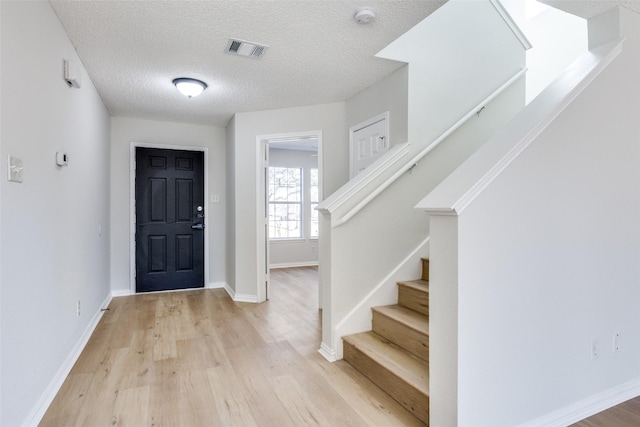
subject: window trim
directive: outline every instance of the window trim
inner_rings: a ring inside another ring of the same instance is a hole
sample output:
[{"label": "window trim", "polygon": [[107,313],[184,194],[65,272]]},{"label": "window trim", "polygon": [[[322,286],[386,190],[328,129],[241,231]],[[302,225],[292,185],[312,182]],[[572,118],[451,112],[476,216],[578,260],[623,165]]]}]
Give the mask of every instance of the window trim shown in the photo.
[{"label": "window trim", "polygon": [[[305,235],[305,217],[304,212],[305,202],[304,169],[303,167],[295,167],[273,166],[269,165],[268,168],[269,181],[266,185],[271,186],[271,170],[276,169],[297,170],[299,175],[299,182],[298,191],[300,196],[298,201],[276,201],[266,200],[269,208],[269,231],[272,227],[271,224],[279,221],[271,219],[271,205],[294,205],[299,206],[299,218],[297,221],[299,225],[299,236],[272,237],[270,232],[269,235],[269,240],[272,241],[299,240],[306,240]],[[286,221],[290,223],[294,221]],[[289,174],[287,171],[287,177]]]}]

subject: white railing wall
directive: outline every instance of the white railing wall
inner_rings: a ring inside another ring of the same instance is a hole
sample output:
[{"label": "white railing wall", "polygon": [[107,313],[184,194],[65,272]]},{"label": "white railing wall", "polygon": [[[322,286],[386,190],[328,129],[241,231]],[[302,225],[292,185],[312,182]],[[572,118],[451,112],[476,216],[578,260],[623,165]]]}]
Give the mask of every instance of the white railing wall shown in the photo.
[{"label": "white railing wall", "polygon": [[[367,182],[357,181],[353,183],[376,194],[375,198],[368,198],[367,193],[358,193],[366,203],[359,202],[357,197],[345,198],[342,204],[336,203],[332,195],[320,209],[322,215],[320,265],[321,283],[324,290],[322,297],[324,307],[331,307],[323,313],[323,355],[332,360],[342,358],[341,336],[370,329],[371,323],[370,306],[393,303],[397,298],[396,282],[420,277],[420,257],[428,257],[428,223],[424,214],[413,208],[429,189],[433,188],[447,176],[450,170],[464,161],[499,127],[508,121],[517,110],[510,107],[522,100],[524,85],[522,74],[518,73],[517,78],[509,80],[509,85],[498,87],[499,94],[492,94],[481,112],[477,114],[481,107],[467,115],[434,144],[425,147],[423,157],[409,157],[406,143],[391,151],[387,159],[381,159],[377,164],[386,165],[386,169],[370,172],[375,178]],[[395,165],[395,169],[390,169],[388,165]]]},{"label": "white railing wall", "polygon": [[[363,173],[356,177],[335,193],[336,197],[332,197],[327,205],[323,207],[322,211],[330,213],[347,204],[354,205],[343,216],[332,221],[332,227],[337,227],[347,222],[400,177],[404,173],[411,170],[430,152],[466,123],[475,115],[479,116],[483,109],[504,91],[525,75],[527,69],[522,69],[513,76],[481,102],[475,106],[442,134],[432,142],[428,144],[412,157],[408,157],[409,153],[409,143],[397,145],[386,155],[382,157]],[[362,191],[368,187],[372,189],[368,191]],[[394,166],[401,164],[399,168]]]},{"label": "white railing wall", "polygon": [[[640,62],[637,52],[640,45],[639,16],[621,8],[590,22],[590,39],[601,37],[612,39],[582,56],[548,88],[420,202],[416,207],[430,215],[431,236],[430,319],[430,357],[431,423],[435,425],[515,425],[558,426],[571,424],[604,408],[600,402],[618,403],[640,393],[640,377],[637,367],[640,339],[636,326],[640,318],[637,307],[640,253],[640,178],[637,122]],[[623,329],[627,338],[626,351],[615,351],[609,343],[612,336]],[[601,336],[600,355],[594,358],[591,349]],[[491,395],[476,393],[491,383]]]},{"label": "white railing wall", "polygon": [[322,214],[320,233],[320,282],[323,316],[321,352],[329,361],[342,358],[342,335],[371,329],[370,306],[394,303],[397,299],[396,281],[414,279],[420,276],[420,257],[428,256],[428,223],[423,213],[413,210],[414,205],[465,160],[524,106],[524,58],[528,43],[495,0],[474,1],[450,0],[425,20],[382,51],[380,57],[408,62],[408,136],[411,143],[395,145],[392,150],[320,204],[319,210]]}]

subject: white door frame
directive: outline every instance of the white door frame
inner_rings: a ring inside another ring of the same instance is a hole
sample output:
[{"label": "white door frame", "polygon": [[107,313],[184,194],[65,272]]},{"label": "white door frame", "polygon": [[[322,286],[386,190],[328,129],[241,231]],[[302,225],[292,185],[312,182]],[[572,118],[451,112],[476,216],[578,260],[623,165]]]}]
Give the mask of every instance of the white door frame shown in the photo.
[{"label": "white door frame", "polygon": [[135,142],[130,142],[130,174],[129,178],[130,188],[130,255],[130,294],[136,294],[136,249],[135,244],[136,224],[135,201],[136,151],[137,147],[190,151],[198,151],[203,152],[204,172],[204,193],[205,219],[204,242],[204,287],[209,287],[209,259],[208,255],[209,241],[209,219],[208,196],[209,192],[208,185],[209,181],[208,176],[208,147],[185,146]]},{"label": "white door frame", "polygon": [[269,276],[267,266],[269,261],[267,258],[268,254],[267,245],[269,244],[266,231],[267,221],[264,210],[266,203],[266,194],[265,169],[268,165],[268,142],[274,140],[293,140],[307,138],[316,138],[318,142],[318,169],[319,191],[319,203],[323,200],[323,187],[322,142],[323,134],[321,130],[314,131],[296,132],[278,134],[258,135],[256,138],[257,147],[256,166],[256,193],[257,197],[256,208],[256,240],[257,256],[256,260],[257,282],[257,291],[256,289],[257,302],[262,302],[266,300],[266,288],[265,284],[269,282]]}]

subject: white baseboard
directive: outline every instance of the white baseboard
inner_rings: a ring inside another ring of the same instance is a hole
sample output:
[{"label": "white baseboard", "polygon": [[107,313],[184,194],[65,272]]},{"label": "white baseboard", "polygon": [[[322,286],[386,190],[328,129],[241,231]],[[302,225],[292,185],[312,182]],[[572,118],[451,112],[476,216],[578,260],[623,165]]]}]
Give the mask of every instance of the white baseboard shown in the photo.
[{"label": "white baseboard", "polygon": [[258,299],[256,295],[240,294],[236,293],[234,298],[232,299],[236,302],[237,302],[258,303]]},{"label": "white baseboard", "polygon": [[323,342],[321,345],[320,349],[318,351],[322,356],[330,362],[334,362],[337,361],[336,354],[336,352]]},{"label": "white baseboard", "polygon": [[131,291],[129,290],[119,290],[113,291],[112,289],[111,296],[114,297],[128,296],[132,295]]},{"label": "white baseboard", "polygon": [[[226,282],[211,282],[207,284],[206,283],[205,288],[208,289],[212,289],[225,288]],[[117,290],[112,292],[112,297],[117,297],[135,295],[135,293],[133,293],[129,290]],[[176,292],[194,290],[199,288],[191,288],[187,289],[181,289],[166,291],[159,291],[162,292]]]},{"label": "white baseboard", "polygon": [[310,267],[317,266],[319,265],[317,260],[315,261],[298,262],[290,263],[282,263],[270,264],[269,268],[272,269],[288,268],[305,267]]},{"label": "white baseboard", "polygon": [[37,427],[48,408],[63,384],[90,338],[103,314],[102,309],[108,307],[113,295],[109,293],[87,326],[74,347],[32,410],[22,425],[24,427]]},{"label": "white baseboard", "polygon": [[209,282],[206,286],[207,289],[218,289],[222,288],[223,289],[227,286],[226,282]]},{"label": "white baseboard", "polygon": [[519,427],[564,427],[578,422],[582,420],[640,395],[640,378],[638,378],[584,399],[573,404],[523,424]]},{"label": "white baseboard", "polygon": [[258,303],[258,300],[256,295],[237,294],[228,284],[229,283],[224,283],[224,288],[227,293],[233,301],[237,302],[241,302]]},{"label": "white baseboard", "polygon": [[224,287],[225,290],[232,300],[235,300],[235,291],[230,287],[228,283],[225,282]]}]

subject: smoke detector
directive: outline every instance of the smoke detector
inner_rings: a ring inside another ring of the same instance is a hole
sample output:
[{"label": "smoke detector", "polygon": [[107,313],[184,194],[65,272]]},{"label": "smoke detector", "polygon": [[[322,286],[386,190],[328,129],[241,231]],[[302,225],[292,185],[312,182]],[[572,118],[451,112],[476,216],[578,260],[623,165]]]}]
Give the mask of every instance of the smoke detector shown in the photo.
[{"label": "smoke detector", "polygon": [[355,21],[360,24],[365,25],[370,23],[375,20],[375,13],[371,8],[367,7],[363,7],[356,10],[354,17]]}]

